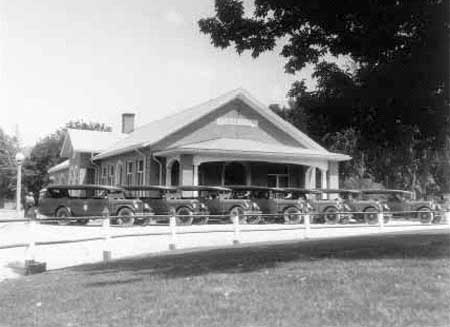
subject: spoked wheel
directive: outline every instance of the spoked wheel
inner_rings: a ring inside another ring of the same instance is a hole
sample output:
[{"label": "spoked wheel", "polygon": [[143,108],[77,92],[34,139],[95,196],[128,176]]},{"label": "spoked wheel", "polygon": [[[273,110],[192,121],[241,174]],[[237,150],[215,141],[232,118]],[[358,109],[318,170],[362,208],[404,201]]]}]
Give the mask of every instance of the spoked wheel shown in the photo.
[{"label": "spoked wheel", "polygon": [[204,225],[202,224],[207,224],[207,223],[209,219],[209,213],[205,211],[200,211],[198,214],[197,218],[196,216],[193,222],[195,224]]},{"label": "spoked wheel", "polygon": [[303,215],[302,217],[301,212],[299,209],[292,207],[291,207],[284,210],[283,215],[284,223],[287,224],[298,224],[303,222]]},{"label": "spoked wheel", "polygon": [[183,225],[191,225],[193,221],[193,211],[186,207],[181,207],[177,209],[176,214],[176,225],[182,226]]},{"label": "spoked wheel", "polygon": [[135,221],[134,214],[134,213],[131,209],[127,208],[121,208],[117,214],[117,216],[114,220],[115,223],[120,226],[124,227],[128,227],[133,225]]},{"label": "spoked wheel", "polygon": [[62,218],[57,220],[58,224],[62,226],[68,225],[70,224],[70,220],[68,219],[67,218],[71,216],[69,210],[63,206],[56,211],[55,216],[58,218]]},{"label": "spoked wheel", "polygon": [[419,218],[421,223],[426,224],[431,223],[432,219],[432,213],[430,209],[428,208],[422,208],[418,210],[418,216]]},{"label": "spoked wheel", "polygon": [[247,220],[245,216],[244,215],[244,210],[240,207],[235,207],[231,209],[229,215],[231,221],[233,222],[234,217],[238,217],[240,225],[241,224],[246,224],[247,222]]},{"label": "spoked wheel", "polygon": [[262,220],[262,218],[260,214],[254,214],[256,215],[247,216],[246,219],[247,223],[250,224],[257,224],[261,222]]},{"label": "spoked wheel", "polygon": [[330,224],[336,224],[339,220],[339,216],[337,212],[337,209],[333,207],[329,207],[324,211],[323,215],[325,223]]},{"label": "spoked wheel", "polygon": [[368,224],[376,224],[378,221],[378,211],[374,208],[366,208],[368,209],[364,210],[364,221]]},{"label": "spoked wheel", "polygon": [[89,219],[78,219],[77,222],[79,225],[87,225],[89,221]]}]

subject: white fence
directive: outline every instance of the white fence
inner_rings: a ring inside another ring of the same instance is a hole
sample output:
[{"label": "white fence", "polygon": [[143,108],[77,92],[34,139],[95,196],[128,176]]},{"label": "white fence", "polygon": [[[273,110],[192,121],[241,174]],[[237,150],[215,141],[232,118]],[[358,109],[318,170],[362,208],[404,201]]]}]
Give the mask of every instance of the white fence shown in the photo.
[{"label": "white fence", "polygon": [[[244,235],[250,233],[260,233],[265,236],[257,241],[265,241],[264,237],[270,236],[270,240],[277,240],[277,236],[284,232],[297,239],[307,239],[315,235],[316,230],[331,231],[337,231],[332,235],[339,235],[342,230],[342,236],[346,235],[343,230],[356,229],[370,229],[370,233],[381,233],[401,227],[418,226],[425,228],[429,226],[450,226],[450,211],[444,212],[433,212],[432,216],[441,215],[441,221],[437,223],[430,223],[424,224],[416,219],[409,221],[403,219],[400,226],[395,218],[391,218],[390,222],[386,223],[383,211],[377,214],[378,220],[374,224],[361,223],[335,224],[313,223],[311,218],[318,213],[299,214],[303,217],[301,224],[240,224],[241,216],[228,217],[231,223],[223,224],[196,226],[178,226],[176,215],[166,216],[160,216],[152,215],[147,217],[154,219],[158,218],[166,222],[156,226],[165,226],[165,228],[135,229],[140,227],[123,229],[124,234],[113,233],[116,229],[111,224],[111,218],[106,211],[105,216],[82,217],[101,221],[100,231],[96,236],[73,239],[51,240],[37,240],[36,228],[38,224],[59,221],[54,218],[49,218],[36,220],[20,219],[0,219],[0,224],[26,222],[28,230],[26,234],[27,239],[22,242],[9,244],[0,244],[0,257],[3,250],[19,248],[25,248],[23,260],[27,271],[32,272],[26,267],[33,267],[36,263],[36,253],[40,246],[47,246],[88,242],[97,242],[98,251],[98,261],[108,262],[114,257],[113,244],[120,239],[148,237],[151,243],[151,239],[166,240],[166,250],[174,250],[178,248],[186,248],[179,239],[188,236],[194,238],[210,237],[225,233],[231,236],[229,244],[240,244]],[[419,212],[401,212],[395,213],[389,212],[393,214],[410,215],[412,216]],[[363,214],[360,212],[339,213],[342,214]],[[267,219],[275,215],[261,215]],[[220,220],[226,216],[212,216]],[[45,258],[40,260],[46,262]]]}]

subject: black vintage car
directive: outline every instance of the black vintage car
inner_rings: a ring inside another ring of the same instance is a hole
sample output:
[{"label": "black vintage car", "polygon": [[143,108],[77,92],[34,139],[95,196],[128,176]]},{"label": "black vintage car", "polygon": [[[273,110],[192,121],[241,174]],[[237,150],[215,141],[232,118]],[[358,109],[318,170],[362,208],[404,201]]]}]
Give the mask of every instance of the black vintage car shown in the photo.
[{"label": "black vintage car", "polygon": [[322,194],[320,191],[313,189],[291,188],[284,188],[285,191],[290,193],[294,198],[299,198],[307,202],[308,210],[311,216],[311,222],[316,223],[320,223],[335,224],[339,222],[344,217],[344,213],[346,209],[343,204],[339,199],[322,199]]},{"label": "black vintage car", "polygon": [[322,193],[329,195],[333,195],[338,200],[342,202],[344,211],[352,213],[350,214],[340,214],[340,223],[346,223],[353,219],[357,222],[364,222],[370,224],[376,224],[378,221],[378,214],[383,212],[384,222],[387,223],[391,216],[389,208],[386,204],[376,200],[364,197],[361,190],[347,189],[317,189]]},{"label": "black vintage car", "polygon": [[301,223],[303,219],[302,213],[307,213],[307,203],[302,197],[293,197],[289,190],[287,189],[259,186],[236,185],[226,186],[231,188],[234,194],[240,194],[241,197],[245,197],[254,202],[258,205],[263,214],[267,215],[262,219],[266,222],[297,223]]},{"label": "black vintage car", "polygon": [[258,223],[261,219],[261,211],[257,203],[244,196],[240,196],[227,187],[217,186],[183,186],[183,192],[192,192],[192,196],[196,196],[200,201],[206,205],[210,213],[210,220],[213,220],[221,222],[229,222],[234,217],[238,217],[240,223]]},{"label": "black vintage car", "polygon": [[208,209],[199,199],[187,196],[183,196],[183,189],[171,186],[155,185],[150,185],[148,186],[129,186],[125,187],[127,191],[127,196],[133,198],[135,197],[140,199],[150,207],[152,208],[156,215],[153,219],[154,222],[168,223],[168,215],[174,214],[176,217],[176,221],[177,225],[206,224],[210,215]]},{"label": "black vintage car", "polygon": [[[414,194],[410,191],[386,189],[384,190],[367,189],[362,191],[364,195],[367,199],[376,199],[386,204],[392,212],[392,217],[399,218],[417,220],[423,223],[437,222],[440,217],[440,208],[438,204],[433,201],[419,200],[414,200]],[[438,212],[437,216],[433,211]]]},{"label": "black vintage car", "polygon": [[39,200],[38,213],[43,216],[61,218],[66,218],[57,221],[60,224],[67,224],[72,221],[76,221],[80,224],[87,224],[91,217],[101,217],[105,208],[107,208],[111,216],[111,223],[126,226],[131,225],[135,222],[145,223],[149,218],[152,213],[151,209],[141,201],[137,199],[129,199],[125,197],[125,190],[121,188],[101,185],[53,185],[41,190]]}]

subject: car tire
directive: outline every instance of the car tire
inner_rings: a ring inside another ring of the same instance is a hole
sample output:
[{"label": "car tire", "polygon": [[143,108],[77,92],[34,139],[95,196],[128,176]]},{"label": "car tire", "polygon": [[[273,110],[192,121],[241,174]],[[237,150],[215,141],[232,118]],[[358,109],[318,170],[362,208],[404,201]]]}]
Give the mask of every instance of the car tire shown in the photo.
[{"label": "car tire", "polygon": [[197,214],[197,215],[193,221],[194,224],[203,225],[207,224],[209,219],[209,214],[208,212],[200,211]]},{"label": "car tire", "polygon": [[378,210],[372,207],[371,207],[364,209],[364,220],[366,224],[372,225],[378,223]]},{"label": "car tire", "polygon": [[299,224],[303,222],[304,220],[302,214],[301,216],[301,211],[297,208],[293,207],[289,207],[283,211],[283,215],[284,223],[287,224]]},{"label": "car tire", "polygon": [[247,223],[247,219],[245,215],[244,217],[244,211],[241,207],[237,206],[232,208],[229,213],[229,217],[231,221],[232,222],[233,222],[233,218],[237,216],[240,224],[245,224]]},{"label": "car tire", "polygon": [[[71,216],[70,211],[65,207],[61,207],[57,209],[55,213],[55,217],[60,218],[67,218]],[[68,225],[70,224],[70,220],[66,219],[58,219],[57,222],[59,225],[64,226]]]},{"label": "car tire", "polygon": [[186,207],[181,207],[177,209],[176,214],[176,225],[181,226],[183,226],[192,225],[193,219],[193,214],[192,210]]},{"label": "car tire", "polygon": [[89,221],[89,219],[78,219],[77,222],[79,225],[87,225]]},{"label": "car tire", "polygon": [[433,218],[431,209],[425,207],[419,209],[417,215],[420,220],[421,223],[424,224],[430,224]]},{"label": "car tire", "polygon": [[323,212],[323,214],[324,220],[326,224],[337,224],[339,220],[339,215],[337,209],[333,207],[327,207]]},{"label": "car tire", "polygon": [[114,217],[114,218],[113,222],[117,225],[123,227],[128,227],[133,225],[135,221],[134,215],[135,215],[133,211],[129,208],[125,207],[126,208],[121,208],[117,213],[117,217]]}]

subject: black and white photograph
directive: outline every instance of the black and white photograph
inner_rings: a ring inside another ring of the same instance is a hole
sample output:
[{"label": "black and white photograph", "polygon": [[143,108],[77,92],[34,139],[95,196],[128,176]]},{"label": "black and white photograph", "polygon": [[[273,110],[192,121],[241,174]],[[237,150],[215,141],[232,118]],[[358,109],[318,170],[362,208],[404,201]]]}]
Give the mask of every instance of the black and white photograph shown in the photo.
[{"label": "black and white photograph", "polygon": [[450,327],[450,0],[0,0],[0,327],[292,327],[296,326],[359,327],[401,326]]}]

